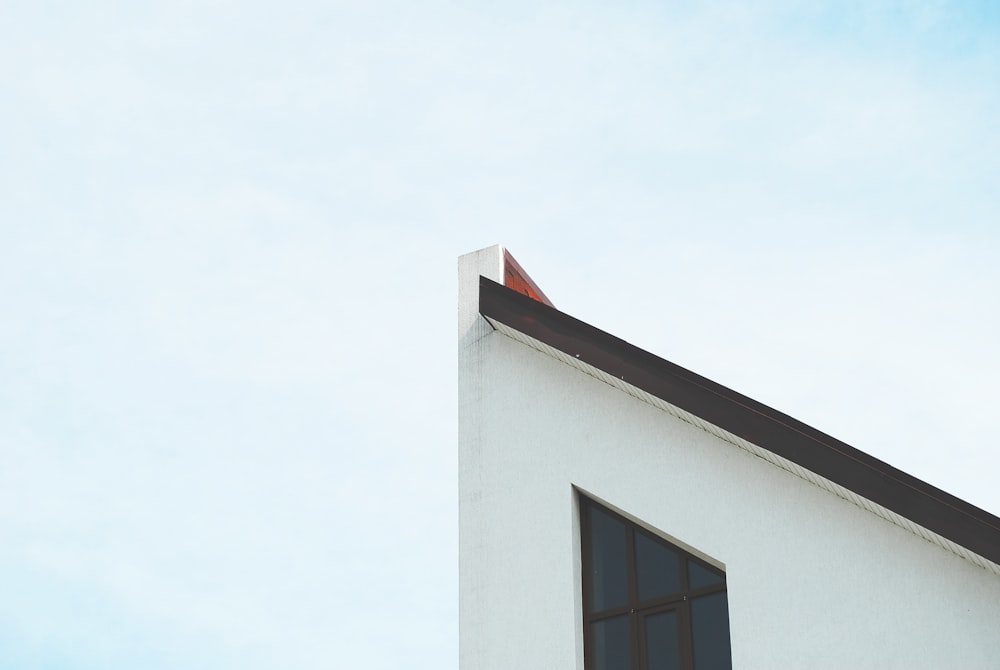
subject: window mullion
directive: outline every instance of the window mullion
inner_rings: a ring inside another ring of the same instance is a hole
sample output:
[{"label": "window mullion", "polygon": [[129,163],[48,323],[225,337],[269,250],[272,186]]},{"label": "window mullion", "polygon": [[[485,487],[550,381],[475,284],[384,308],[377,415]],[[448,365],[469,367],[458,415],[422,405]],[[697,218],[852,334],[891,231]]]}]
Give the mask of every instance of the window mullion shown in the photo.
[{"label": "window mullion", "polygon": [[634,656],[635,660],[632,666],[641,670],[647,670],[648,665],[646,633],[645,626],[645,618],[643,614],[639,612],[634,612],[632,616],[636,630],[636,648]]},{"label": "window mullion", "polygon": [[686,595],[683,601],[678,608],[678,615],[679,636],[681,655],[681,667],[687,670],[694,670],[693,649],[693,638],[691,622],[690,600]]},{"label": "window mullion", "polygon": [[635,529],[630,525],[626,534],[626,561],[628,576],[629,606],[629,614],[632,656],[631,663],[632,670],[644,670],[645,666],[640,664],[640,620],[635,607],[638,600],[638,588],[636,564],[635,539]]}]

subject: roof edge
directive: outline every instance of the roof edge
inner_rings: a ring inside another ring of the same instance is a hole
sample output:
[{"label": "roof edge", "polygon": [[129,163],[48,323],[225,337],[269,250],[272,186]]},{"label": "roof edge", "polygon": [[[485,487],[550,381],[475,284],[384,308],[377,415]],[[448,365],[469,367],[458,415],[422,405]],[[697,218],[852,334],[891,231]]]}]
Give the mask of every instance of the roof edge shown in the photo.
[{"label": "roof edge", "polygon": [[523,294],[481,276],[480,281],[480,313],[645,392],[826,479],[994,563],[1000,564],[1000,518],[774,409],[653,354]]}]

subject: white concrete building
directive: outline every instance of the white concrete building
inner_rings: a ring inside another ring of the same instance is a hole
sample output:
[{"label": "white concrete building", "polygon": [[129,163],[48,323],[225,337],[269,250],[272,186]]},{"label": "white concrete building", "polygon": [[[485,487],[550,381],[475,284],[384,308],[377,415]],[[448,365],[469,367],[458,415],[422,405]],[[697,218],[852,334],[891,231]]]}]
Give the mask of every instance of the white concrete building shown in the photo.
[{"label": "white concrete building", "polygon": [[460,666],[462,670],[643,670],[655,668],[738,669],[815,668],[1000,669],[1000,519],[785,415],[646,352],[556,310],[503,248],[496,246],[460,257],[459,269]]}]

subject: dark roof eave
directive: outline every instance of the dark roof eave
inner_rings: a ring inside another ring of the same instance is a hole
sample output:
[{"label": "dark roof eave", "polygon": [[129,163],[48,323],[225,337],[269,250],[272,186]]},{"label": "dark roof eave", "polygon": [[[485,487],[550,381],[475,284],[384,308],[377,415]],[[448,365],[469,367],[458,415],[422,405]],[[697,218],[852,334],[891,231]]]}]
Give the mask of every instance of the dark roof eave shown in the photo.
[{"label": "dark roof eave", "polygon": [[617,378],[821,476],[993,562],[1000,565],[1000,519],[995,516],[782,413],[639,348],[516,291],[481,276],[480,281],[480,313]]}]

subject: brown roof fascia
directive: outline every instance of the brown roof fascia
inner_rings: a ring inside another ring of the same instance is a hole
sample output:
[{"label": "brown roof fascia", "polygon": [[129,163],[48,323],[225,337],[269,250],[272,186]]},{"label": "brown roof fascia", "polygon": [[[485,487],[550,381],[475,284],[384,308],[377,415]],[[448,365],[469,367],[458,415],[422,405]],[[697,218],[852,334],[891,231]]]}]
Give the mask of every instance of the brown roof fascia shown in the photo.
[{"label": "brown roof fascia", "polygon": [[995,516],[778,411],[644,350],[505,286],[480,277],[480,313],[640,389],[756,445],[766,449],[864,497],[1000,565],[1000,518]]}]

